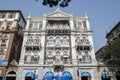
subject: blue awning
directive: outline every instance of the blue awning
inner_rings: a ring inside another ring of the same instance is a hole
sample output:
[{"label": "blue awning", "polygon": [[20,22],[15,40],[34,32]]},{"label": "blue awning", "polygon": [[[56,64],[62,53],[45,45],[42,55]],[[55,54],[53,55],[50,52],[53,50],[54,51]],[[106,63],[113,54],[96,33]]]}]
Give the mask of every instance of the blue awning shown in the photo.
[{"label": "blue awning", "polygon": [[52,79],[59,80],[71,80],[72,78],[72,76],[45,76],[44,75],[43,80],[54,80]]},{"label": "blue awning", "polygon": [[0,65],[7,65],[8,63],[8,61],[0,61]]},{"label": "blue awning", "polygon": [[45,76],[44,75],[43,80],[53,80],[54,78],[54,76]]},{"label": "blue awning", "polygon": [[44,76],[54,76],[54,73],[50,71],[48,72],[46,72]]},{"label": "blue awning", "polygon": [[63,76],[62,75],[61,80],[71,80],[72,78],[72,76]]},{"label": "blue awning", "polygon": [[90,76],[92,75],[88,72],[83,72],[82,71],[81,76]]},{"label": "blue awning", "polygon": [[36,75],[32,72],[28,72],[24,75],[27,76],[31,76],[33,80],[35,76]]},{"label": "blue awning", "polygon": [[63,72],[62,76],[72,76],[70,72],[66,71],[64,72]]}]

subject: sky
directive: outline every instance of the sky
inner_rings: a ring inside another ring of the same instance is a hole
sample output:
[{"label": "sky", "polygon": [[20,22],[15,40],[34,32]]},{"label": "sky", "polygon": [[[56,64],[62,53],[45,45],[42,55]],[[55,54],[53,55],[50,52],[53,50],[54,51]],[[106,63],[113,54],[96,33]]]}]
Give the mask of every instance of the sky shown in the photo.
[{"label": "sky", "polygon": [[84,16],[86,14],[88,15],[90,23],[91,30],[93,31],[93,37],[95,52],[100,49],[100,48],[106,44],[106,39],[105,37],[107,32],[109,32],[115,25],[116,24],[120,21],[120,0],[71,0],[71,1],[68,7],[62,8],[58,6],[56,7],[51,8],[48,6],[43,6],[42,3],[43,0],[38,0],[38,2],[37,2],[34,0],[0,0],[0,10],[21,10],[26,20],[27,18],[27,17],[30,13],[33,16],[42,16],[43,14],[47,14],[52,12],[56,10],[58,8],[64,12],[69,13],[67,14],[72,14],[74,16]]}]

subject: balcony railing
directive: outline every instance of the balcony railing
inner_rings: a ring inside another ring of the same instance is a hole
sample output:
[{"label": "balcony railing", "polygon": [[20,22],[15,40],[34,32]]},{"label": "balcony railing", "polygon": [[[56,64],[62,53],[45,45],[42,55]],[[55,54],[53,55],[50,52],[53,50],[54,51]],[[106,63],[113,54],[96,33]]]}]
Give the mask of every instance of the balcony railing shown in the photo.
[{"label": "balcony railing", "polygon": [[52,44],[48,43],[47,46],[48,47],[69,47],[71,45],[67,44]]},{"label": "balcony railing", "polygon": [[25,61],[24,64],[38,64],[38,61]]},{"label": "balcony railing", "polygon": [[35,42],[31,43],[30,42],[26,42],[26,46],[32,46],[30,45],[35,46],[40,46],[41,45],[40,41],[39,43]]},{"label": "balcony railing", "polygon": [[69,26],[58,25],[56,26],[47,26],[47,29],[58,29],[56,30],[61,29],[69,29]]}]

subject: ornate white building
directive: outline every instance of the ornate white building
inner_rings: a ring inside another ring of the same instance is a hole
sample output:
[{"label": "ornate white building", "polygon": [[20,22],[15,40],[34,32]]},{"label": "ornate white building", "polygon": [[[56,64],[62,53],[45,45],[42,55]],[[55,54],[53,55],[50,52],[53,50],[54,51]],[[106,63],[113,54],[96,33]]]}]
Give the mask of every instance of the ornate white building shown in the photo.
[{"label": "ornate white building", "polygon": [[40,17],[28,16],[26,28],[24,30],[24,38],[22,48],[21,55],[18,68],[17,76],[16,80],[32,80],[30,79],[37,80],[72,80],[70,79],[77,80],[98,80],[97,71],[97,63],[95,57],[93,42],[92,36],[92,32],[90,28],[89,21],[88,17],[86,15],[82,17],[74,17],[73,15],[65,13],[57,9],[57,10],[49,14],[44,15]]}]

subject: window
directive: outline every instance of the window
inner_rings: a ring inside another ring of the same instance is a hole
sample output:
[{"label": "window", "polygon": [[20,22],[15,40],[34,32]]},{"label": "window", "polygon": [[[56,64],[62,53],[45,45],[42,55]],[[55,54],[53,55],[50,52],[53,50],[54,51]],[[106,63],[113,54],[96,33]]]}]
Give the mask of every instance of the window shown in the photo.
[{"label": "window", "polygon": [[4,60],[3,59],[4,54],[0,52],[0,60]]},{"label": "window", "polygon": [[6,14],[4,13],[0,13],[0,18],[5,18]]},{"label": "window", "polygon": [[37,30],[39,26],[39,22],[38,21],[34,21],[36,22],[33,22],[33,29],[36,30]]},{"label": "window", "polygon": [[60,46],[61,42],[60,37],[56,37],[56,46]]},{"label": "window", "polygon": [[27,46],[26,49],[26,51],[30,51],[28,52],[32,51],[32,47]]},{"label": "window", "polygon": [[33,38],[31,37],[29,37],[27,41],[28,45],[30,43],[31,44],[33,42]]},{"label": "window", "polygon": [[56,55],[60,55],[60,51],[56,51]]},{"label": "window", "polygon": [[9,13],[8,18],[15,18],[15,13]]},{"label": "window", "polygon": [[78,55],[78,61],[81,62],[83,61],[83,56],[82,55]]},{"label": "window", "polygon": [[3,35],[1,43],[1,46],[6,46],[7,42],[7,35]]},{"label": "window", "polygon": [[37,44],[39,44],[40,40],[38,36],[37,38],[34,39],[34,43]]},{"label": "window", "polygon": [[52,36],[51,35],[48,39],[48,44],[54,44],[54,40]]},{"label": "window", "polygon": [[87,44],[89,43],[89,40],[85,37],[83,37],[83,42]]},{"label": "window", "polygon": [[68,38],[67,37],[63,37],[62,41],[63,45],[68,45]]},{"label": "window", "polygon": [[76,43],[80,44],[81,42],[82,44],[82,39],[81,41],[80,37],[77,37],[76,39]]},{"label": "window", "polygon": [[3,22],[1,20],[0,23],[0,28],[2,26]]},{"label": "window", "polygon": [[69,58],[65,57],[64,56],[63,61],[68,61],[68,59]]},{"label": "window", "polygon": [[78,28],[81,29],[82,27],[82,23],[79,22],[78,24]]},{"label": "window", "polygon": [[86,62],[91,62],[91,59],[90,54],[89,56],[87,49],[85,52],[85,57],[84,55],[85,61]]},{"label": "window", "polygon": [[52,56],[53,54],[53,53],[50,49],[48,52],[48,56]]},{"label": "window", "polygon": [[31,61],[38,61],[39,60],[39,56],[32,56]]},{"label": "window", "polygon": [[38,46],[34,46],[33,49],[33,51],[39,51],[40,50]]},{"label": "window", "polygon": [[82,51],[78,49],[78,55],[81,55],[82,53]]},{"label": "window", "polygon": [[30,55],[26,55],[25,57],[25,61],[31,61],[31,56]]},{"label": "window", "polygon": [[11,27],[13,22],[7,22],[6,27],[6,29],[9,29]]}]

